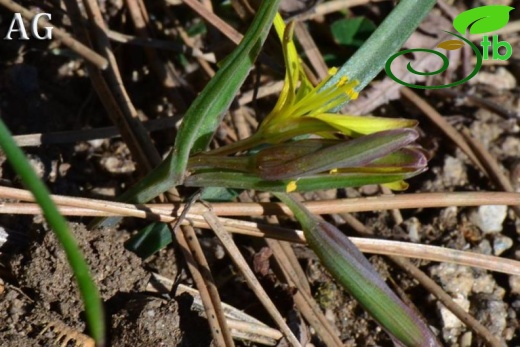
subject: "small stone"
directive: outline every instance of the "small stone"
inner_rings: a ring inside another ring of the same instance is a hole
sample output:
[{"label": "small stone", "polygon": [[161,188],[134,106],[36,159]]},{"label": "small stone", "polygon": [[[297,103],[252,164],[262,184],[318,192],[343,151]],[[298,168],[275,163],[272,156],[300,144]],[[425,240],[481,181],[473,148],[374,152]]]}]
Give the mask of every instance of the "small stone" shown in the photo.
[{"label": "small stone", "polygon": [[487,205],[485,206],[481,206],[476,210],[472,210],[469,216],[469,220],[483,231],[484,234],[497,233],[502,231],[502,224],[506,217],[507,213],[507,206],[503,205]]},{"label": "small stone", "polygon": [[480,72],[472,81],[472,83],[478,83],[490,85],[497,89],[504,89],[508,90],[516,87],[516,80],[514,76],[506,69],[502,67],[498,67],[494,73],[486,72]]},{"label": "small stone", "polygon": [[450,156],[447,156],[444,163],[443,170],[443,174],[442,178],[444,185],[448,187],[453,186],[458,186],[463,185],[467,182],[467,178],[465,166],[461,160]]},{"label": "small stone", "polygon": [[469,331],[463,334],[462,335],[460,339],[460,347],[470,347],[472,344],[472,333],[473,332]]},{"label": "small stone", "polygon": [[491,255],[492,253],[492,249],[489,240],[485,239],[484,238],[479,244],[477,248],[478,252],[487,255]]},{"label": "small stone", "polygon": [[510,276],[509,277],[509,283],[511,290],[512,293],[515,294],[520,295],[520,276],[516,275],[512,275]]},{"label": "small stone", "polygon": [[[452,312],[442,305],[440,305],[440,311],[441,315],[444,325],[444,329],[455,329],[462,328],[463,324]],[[456,303],[465,311],[468,312],[470,305],[470,301],[462,295],[459,294],[452,300]]]},{"label": "small stone", "polygon": [[471,293],[475,280],[473,273],[469,267],[446,263],[442,263],[431,267],[431,273],[432,277],[437,278],[444,290],[451,294],[456,295],[462,294],[465,298]]},{"label": "small stone", "polygon": [[509,249],[513,246],[513,240],[510,238],[506,236],[502,235],[497,235],[494,237],[493,244],[493,251],[496,256],[500,255],[505,251]]},{"label": "small stone", "polygon": [[492,276],[488,274],[484,274],[475,278],[475,281],[473,285],[472,290],[474,293],[482,293],[489,294],[493,293],[494,290],[496,286],[496,283]]},{"label": "small stone", "polygon": [[420,221],[415,217],[412,217],[403,223],[407,230],[410,241],[415,242],[415,243],[420,242],[420,234],[419,232],[421,225]]}]

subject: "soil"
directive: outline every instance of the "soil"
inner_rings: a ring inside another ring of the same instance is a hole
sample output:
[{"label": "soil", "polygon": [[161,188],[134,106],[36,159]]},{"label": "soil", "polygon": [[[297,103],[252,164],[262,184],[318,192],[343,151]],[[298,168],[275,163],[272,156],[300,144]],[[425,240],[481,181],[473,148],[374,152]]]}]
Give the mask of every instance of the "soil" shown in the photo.
[{"label": "soil", "polygon": [[[190,294],[151,293],[148,286],[152,272],[189,286],[194,286],[177,248],[172,244],[145,260],[125,248],[125,242],[147,223],[129,218],[115,229],[87,229],[89,218],[69,217],[70,227],[85,256],[103,300],[106,314],[109,346],[211,346],[213,342],[206,319]],[[83,307],[64,252],[41,216],[0,215],[0,346],[57,346],[63,343],[94,346],[86,332]],[[110,119],[92,87],[83,61],[72,52],[55,42],[11,40],[0,44],[0,110],[2,118],[14,135],[82,131],[110,126]],[[396,224],[389,211],[353,214],[377,237],[435,245],[520,260],[520,223],[512,209],[451,208],[402,210],[404,222]],[[74,137],[67,139],[45,135],[37,145],[27,145],[24,149],[37,172],[53,193],[81,197],[113,199],[139,178],[140,173],[125,142],[115,135],[86,140]],[[518,277],[455,265],[416,261],[416,265],[426,272],[463,307],[510,346],[520,346],[520,281]],[[409,192],[475,191],[496,189],[458,148],[446,141],[445,135],[425,119],[417,108],[404,100],[396,99],[372,111],[377,115],[396,115],[420,120],[421,143],[432,156],[427,172],[410,180]],[[421,93],[456,128],[466,127],[498,161],[516,190],[520,191],[520,135],[519,120],[478,107],[462,99]],[[294,244],[294,249],[306,274],[314,297],[346,346],[392,346],[389,337],[330,276],[310,250]],[[166,121],[164,126],[150,134],[161,154],[167,153],[173,143],[178,111],[183,105],[172,105],[170,94],[151,72],[143,47],[114,43],[114,49],[125,86],[142,120]],[[463,347],[484,345],[480,338],[465,327],[416,282],[379,256],[371,256],[370,260],[381,274],[403,290],[446,346]],[[211,232],[196,229],[223,301],[271,326],[275,326]],[[462,90],[518,114],[520,109],[518,60],[513,60],[508,66],[484,66],[479,81]],[[281,282],[267,260],[258,273],[263,286],[298,336],[310,346],[324,346],[294,307],[294,289]],[[209,79],[193,57],[161,50],[161,58],[175,65],[180,75],[177,91],[188,105]],[[192,37],[200,48],[224,56],[233,47],[212,29],[200,32],[201,20],[183,4],[175,7],[183,26],[195,32]],[[113,30],[134,35],[123,0],[99,1],[105,20]],[[148,9],[156,18],[154,32],[161,38],[178,42],[168,16],[159,2],[147,2]],[[72,32],[70,22],[59,1],[18,1],[29,8],[52,12],[54,23]],[[369,186],[356,189],[344,189],[305,195],[307,199],[339,198],[378,195],[379,187]],[[255,256],[264,256],[266,244],[262,241],[244,237],[234,237],[244,257],[253,264]],[[393,6],[384,2],[357,6],[351,13],[380,22]],[[337,45],[325,32],[327,21],[312,23],[313,35],[324,35],[323,50],[348,54],[352,50]],[[259,121],[274,104],[276,98],[264,98],[256,104],[243,106],[246,120],[256,114]],[[236,134],[234,117],[226,117],[213,143],[228,143]],[[0,186],[22,186],[0,152]],[[13,13],[0,7],[0,36],[7,31]],[[325,217],[350,235],[355,235],[339,215]],[[518,33],[504,37],[514,44],[513,51],[516,57],[520,56]],[[282,78],[263,67],[261,83]],[[230,17],[240,29],[247,27],[238,17],[218,8],[220,15]],[[236,199],[243,202],[258,197],[257,192],[244,192]],[[456,1],[456,5],[465,10],[472,1]],[[238,346],[261,346],[252,342],[237,341]],[[246,81],[244,91],[255,87],[253,79]],[[294,221],[282,220],[281,224],[295,227]],[[334,14],[325,18],[330,21],[342,15]],[[297,7],[287,13],[299,13],[301,2]],[[180,191],[188,198],[192,191]],[[13,201],[0,198],[0,203]]]}]

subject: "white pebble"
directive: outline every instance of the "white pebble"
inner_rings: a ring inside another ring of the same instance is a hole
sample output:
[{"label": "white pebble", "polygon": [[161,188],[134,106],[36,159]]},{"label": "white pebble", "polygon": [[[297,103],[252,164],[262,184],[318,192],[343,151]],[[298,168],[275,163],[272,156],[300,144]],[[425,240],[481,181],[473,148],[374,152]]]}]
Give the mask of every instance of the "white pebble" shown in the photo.
[{"label": "white pebble", "polygon": [[480,206],[477,210],[473,210],[469,216],[470,221],[477,226],[482,230],[484,234],[495,233],[502,231],[502,224],[506,217],[507,213],[507,206],[503,205],[489,205],[485,206]]}]

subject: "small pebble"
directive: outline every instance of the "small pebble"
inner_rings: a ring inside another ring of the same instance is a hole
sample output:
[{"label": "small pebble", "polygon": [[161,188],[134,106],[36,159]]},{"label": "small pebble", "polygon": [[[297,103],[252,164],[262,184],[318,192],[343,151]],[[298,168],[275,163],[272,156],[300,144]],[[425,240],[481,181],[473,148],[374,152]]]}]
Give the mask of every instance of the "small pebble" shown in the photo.
[{"label": "small pebble", "polygon": [[481,206],[477,209],[470,212],[469,219],[470,221],[481,229],[484,234],[497,233],[502,231],[502,224],[506,217],[507,213],[507,206],[503,205],[488,205],[486,206]]},{"label": "small pebble", "polygon": [[479,252],[480,253],[487,255],[491,255],[492,253],[492,248],[490,243],[489,240],[485,239],[481,241],[478,246],[477,249]]},{"label": "small pebble", "polygon": [[[444,329],[457,329],[462,327],[463,323],[448,309],[442,305],[438,305],[440,306],[440,312],[444,325]],[[470,303],[468,299],[462,295],[458,295],[452,300],[459,305],[463,310],[467,312],[469,311]]]},{"label": "small pebble", "polygon": [[520,276],[516,275],[512,275],[510,276],[509,277],[509,283],[511,290],[512,293],[515,294],[520,295]]},{"label": "small pebble", "polygon": [[442,178],[443,182],[446,187],[464,185],[467,181],[466,169],[464,163],[460,159],[449,156],[446,157],[443,168],[443,174]]},{"label": "small pebble", "polygon": [[405,225],[410,241],[415,242],[420,242],[420,236],[419,232],[421,225],[420,221],[416,217],[412,217],[404,222],[403,224]]},{"label": "small pebble", "polygon": [[505,251],[509,249],[513,246],[513,240],[510,238],[506,236],[502,235],[497,235],[494,237],[493,244],[493,251],[496,256],[500,255]]}]

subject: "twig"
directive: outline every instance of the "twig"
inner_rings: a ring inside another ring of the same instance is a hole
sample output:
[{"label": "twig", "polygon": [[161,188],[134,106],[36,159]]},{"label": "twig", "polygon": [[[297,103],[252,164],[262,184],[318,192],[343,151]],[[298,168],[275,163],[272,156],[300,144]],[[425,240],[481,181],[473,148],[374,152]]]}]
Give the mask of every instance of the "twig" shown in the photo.
[{"label": "twig", "polygon": [[[162,62],[158,53],[154,48],[145,47],[144,50],[152,70],[161,84],[169,100],[174,106],[175,112],[179,111],[182,112],[186,110],[186,105],[178,90],[179,84],[179,79],[178,74],[173,65],[169,62]],[[150,35],[149,34],[147,25],[148,17],[144,3],[139,0],[126,0],[125,2],[137,36],[143,39],[148,39]]]},{"label": "twig", "polygon": [[[430,91],[435,94],[445,97],[447,96],[455,98],[461,98],[465,101],[467,100],[469,104],[484,108],[506,119],[514,118],[519,119],[520,117],[520,113],[514,110],[511,110],[497,103],[487,99],[478,96],[460,92],[460,91],[452,89],[439,89]],[[504,61],[496,60],[498,61],[488,61],[495,63]]]},{"label": "twig", "polygon": [[[364,252],[378,254],[402,256],[441,262],[445,262],[474,267],[515,275],[520,275],[520,262],[508,259],[439,247],[403,242],[373,239],[357,238],[351,238],[355,245]],[[267,237],[297,243],[306,243],[301,231],[234,219],[220,218],[221,223],[231,232],[250,236],[263,238]],[[119,216],[146,218],[151,216],[145,212],[122,208],[111,206],[107,204],[101,204],[96,209],[61,206],[59,211],[65,215]],[[41,212],[36,204],[31,204],[26,208],[13,208],[8,204],[0,204],[0,213],[9,213],[37,214]],[[211,229],[200,215],[188,214],[186,220],[181,224],[189,224],[195,227]],[[168,222],[176,220],[168,214],[160,215],[161,221]],[[106,212],[96,211],[101,210]]]},{"label": "twig", "polygon": [[212,335],[215,340],[216,345],[220,347],[232,347],[234,344],[223,312],[219,294],[208,264],[194,230],[191,225],[182,225],[174,231],[175,237],[180,246],[196,285],[199,290],[204,305],[205,311]]},{"label": "twig", "polygon": [[[122,135],[115,126],[106,127],[59,132],[45,133],[37,133],[13,136],[14,139],[18,146],[22,147],[41,146],[41,145],[56,144],[70,143],[82,141],[89,141],[99,139],[106,139],[118,137]],[[176,123],[182,117],[178,116],[156,119],[154,119],[142,123],[147,131],[155,131],[174,128]]]},{"label": "twig", "polygon": [[[91,49],[75,39],[63,29],[54,26],[45,19],[40,17],[38,23],[38,27],[44,29],[47,27],[53,27],[53,32],[55,36],[62,41],[65,45],[88,61],[89,61],[97,67],[103,70],[107,68],[109,61]],[[36,14],[11,0],[0,0],[0,4],[15,13],[20,13],[24,19],[30,22]]]},{"label": "twig", "polygon": [[198,49],[193,47],[189,47],[175,42],[153,38],[143,38],[125,34],[110,29],[106,31],[109,39],[115,42],[127,44],[167,50],[173,51],[178,53],[182,53],[214,63],[216,62],[216,56],[212,53],[205,53]]},{"label": "twig", "polygon": [[[520,193],[500,192],[445,192],[441,193],[416,193],[410,194],[388,195],[373,197],[355,198],[305,202],[305,206],[314,214],[326,214],[373,211],[378,210],[401,209],[438,208],[453,206],[507,205],[511,206],[520,205]],[[176,213],[180,213],[183,207],[182,203],[136,205],[101,200],[55,195],[51,195],[56,203],[63,206],[72,206],[97,210],[137,217],[153,219],[169,222],[173,220]],[[277,215],[292,216],[290,210],[283,204],[274,202],[270,203],[231,203],[212,203],[212,211],[219,216],[250,216]],[[0,198],[11,199],[33,202],[33,197],[29,191],[21,189],[0,186]],[[192,205],[191,214],[201,214],[207,211],[207,207],[201,203]]]},{"label": "twig", "polygon": [[314,10],[301,16],[297,17],[299,21],[302,21],[320,16],[323,16],[335,12],[348,9],[348,8],[358,6],[364,5],[375,2],[389,1],[387,0],[332,0],[334,1],[323,2],[317,5]]},{"label": "twig", "polygon": [[225,229],[218,219],[211,211],[206,211],[203,216],[222,243],[227,252],[239,270],[251,289],[269,313],[280,329],[290,344],[294,346],[300,346],[298,339],[294,335],[283,318],[278,311],[267,294],[264,290],[245,260],[229,234]]},{"label": "twig", "polygon": [[[244,339],[268,345],[274,345],[276,341],[283,337],[280,331],[269,327],[262,322],[238,309],[225,303],[221,303],[229,326],[232,330],[233,336],[237,338]],[[193,297],[193,306],[198,309],[203,310],[203,306],[199,291],[195,289],[182,284],[183,283],[175,284],[174,281],[158,274],[152,273],[152,278],[145,289],[149,292],[168,294],[174,289],[176,297],[186,292]]]},{"label": "twig", "polygon": [[[202,4],[195,0],[183,0],[184,3],[190,7],[196,12],[204,19],[213,26],[217,28],[227,37],[236,44],[239,44],[243,37],[243,35],[241,34],[232,27],[209,10]],[[172,0],[166,0],[167,2],[172,3]]]},{"label": "twig", "polygon": [[315,71],[319,80],[322,80],[328,76],[328,68],[319,49],[305,26],[302,22],[298,21],[295,25],[295,34],[304,51]]},{"label": "twig", "polygon": [[[296,306],[298,310],[310,325],[315,329],[316,333],[326,346],[341,346],[343,345],[337,334],[336,330],[326,318],[321,309],[312,296],[310,287],[304,272],[299,263],[294,251],[288,242],[271,239],[266,239],[267,244],[271,248],[274,257],[288,285],[296,287],[297,290],[293,297]],[[266,220],[272,224],[276,225],[280,224],[276,216],[266,216]],[[265,200],[270,199],[266,196]]]},{"label": "twig", "polygon": [[[155,150],[146,132],[139,121],[135,109],[131,104],[125,90],[122,86],[121,79],[114,66],[117,66],[109,45],[107,36],[101,32],[105,26],[99,9],[95,1],[91,6],[87,6],[93,22],[97,25],[96,29],[97,37],[100,41],[102,49],[107,59],[110,63],[107,73],[103,74],[97,69],[91,65],[87,64],[88,73],[96,92],[103,104],[112,121],[119,129],[125,142],[129,148],[134,158],[139,164],[140,170],[146,171],[157,165],[160,160],[159,154],[153,150]],[[90,43],[90,36],[84,25],[84,19],[79,8],[77,1],[71,0],[65,0],[65,5],[76,33],[84,43]],[[157,162],[151,164],[150,160]],[[111,82],[106,82],[106,77]]]},{"label": "twig", "polygon": [[453,300],[445,291],[423,272],[407,260],[400,257],[391,256],[393,257],[389,257],[392,261],[412,276],[431,293],[447,308],[465,324],[476,333],[480,336],[492,347],[502,347],[506,346],[504,342],[492,335],[490,331],[477,320],[467,313],[457,304]]},{"label": "twig", "polygon": [[[472,137],[467,129],[463,129],[462,133],[466,141],[482,164],[488,177],[502,190],[508,192],[513,192],[515,191],[510,181],[504,174],[495,158],[484,147],[481,143]],[[520,204],[511,206],[511,207],[515,212],[518,218],[520,216]]]}]

